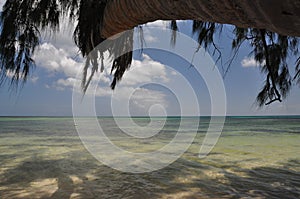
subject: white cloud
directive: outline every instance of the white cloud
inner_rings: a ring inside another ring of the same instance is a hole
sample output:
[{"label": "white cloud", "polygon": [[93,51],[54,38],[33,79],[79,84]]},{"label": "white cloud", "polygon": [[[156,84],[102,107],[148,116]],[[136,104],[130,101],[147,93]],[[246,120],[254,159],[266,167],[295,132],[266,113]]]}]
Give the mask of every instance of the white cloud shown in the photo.
[{"label": "white cloud", "polygon": [[[153,106],[158,105],[159,105],[165,109],[167,109],[169,104],[168,103],[166,94],[165,94],[161,91],[154,90],[146,88],[142,88],[138,87],[139,88],[129,87],[117,87],[112,97],[112,103],[115,117],[116,116],[123,116],[127,115],[128,112],[128,108],[130,110],[130,114],[137,115],[147,115]],[[151,114],[159,115],[162,115],[162,112],[158,110]],[[125,105],[128,103],[129,106]]]},{"label": "white cloud", "polygon": [[145,34],[144,38],[145,40],[145,42],[150,43],[158,42],[158,38],[154,36],[149,34]]},{"label": "white cloud", "polygon": [[177,76],[179,74],[177,72],[173,71],[170,73],[174,76]]},{"label": "white cloud", "polygon": [[[154,104],[160,104],[163,106],[167,107],[166,95],[163,92],[152,90],[148,88],[141,88],[140,85],[152,83],[169,82],[169,78],[172,74],[168,74],[166,66],[159,62],[153,60],[147,55],[143,54],[141,60],[133,60],[132,65],[129,72],[126,72],[122,80],[118,85],[115,91],[112,91],[109,86],[113,77],[110,75],[111,65],[107,65],[103,73],[97,73],[94,78],[94,80],[100,80],[95,95],[99,97],[112,97],[123,101],[128,95],[128,93],[134,93],[131,100],[133,102],[135,109],[145,109]],[[65,76],[55,80],[53,83],[47,84],[44,86],[49,89],[53,88],[59,90],[73,89],[74,85],[76,86],[75,90],[82,93],[81,84],[82,78],[80,74],[85,60],[79,55],[78,57],[78,49],[74,44],[72,37],[72,27],[58,33],[55,37],[51,37],[42,44],[37,51],[34,58],[38,67],[40,67],[46,70],[50,76],[54,77],[58,74],[61,74]],[[149,25],[166,29],[168,22],[162,21],[157,21]],[[146,29],[145,40],[148,41],[155,42],[155,36],[151,36],[151,32]],[[89,89],[85,95],[90,95],[95,94],[90,90]]]},{"label": "white cloud", "polygon": [[257,62],[254,58],[255,57],[245,57],[241,62],[242,67],[246,68],[253,67],[259,67],[260,65],[261,64]]},{"label": "white cloud", "polygon": [[166,100],[166,95],[163,93],[159,91],[152,90],[143,88],[136,89],[131,99],[132,100],[134,105],[136,105],[136,107],[141,109],[144,110],[149,110],[151,106],[156,105],[154,104],[159,104],[166,108],[167,108],[168,104],[168,103]]},{"label": "white cloud", "polygon": [[161,81],[164,82],[168,82],[169,80],[167,76],[166,69],[165,65],[161,64],[160,62],[154,61],[147,55],[143,53],[142,57],[142,61],[136,60],[134,60],[131,67],[129,72],[125,73],[121,83],[119,84],[121,85],[130,86],[134,86],[138,84],[145,83],[149,83]]},{"label": "white cloud", "polygon": [[[172,34],[171,27],[170,28],[171,21],[169,20],[157,20],[157,21],[146,23],[147,24],[143,25],[144,39],[146,43],[153,43],[161,41],[163,38],[160,37],[160,31],[168,31],[170,32],[170,36],[167,38],[165,39],[170,39]],[[186,21],[182,20],[177,20],[177,25],[181,27],[185,25],[186,23]],[[179,30],[180,32],[180,29]]]},{"label": "white cloud", "polygon": [[77,80],[74,78],[68,78],[66,79],[60,79],[56,82],[57,84],[57,85],[65,87],[73,87],[74,85],[78,80]]},{"label": "white cloud", "polygon": [[[166,95],[159,91],[154,90],[147,88],[143,88],[142,85],[154,83],[158,83],[162,82],[164,83],[169,81],[166,66],[159,62],[153,60],[147,55],[143,53],[142,60],[134,60],[130,69],[124,76],[122,80],[116,88],[116,89],[113,93],[109,88],[108,90],[100,86],[101,90],[97,90],[97,95],[103,96],[104,95],[111,96],[115,99],[120,101],[129,100],[128,97],[133,103],[134,109],[145,110],[149,110],[150,106],[156,104],[160,104],[165,107],[167,107]],[[133,96],[128,96],[131,92]]]},{"label": "white cloud", "polygon": [[[63,90],[66,88],[72,88],[75,82],[81,82],[81,75],[78,78],[78,74],[81,74],[82,68],[84,64],[84,60],[75,60],[66,50],[62,48],[58,48],[51,43],[43,43],[39,48],[34,58],[38,67],[44,68],[48,71],[50,76],[56,75],[57,73],[65,75],[67,77],[64,79],[59,79],[54,82],[51,86],[49,84],[48,86],[59,90]],[[98,73],[95,75],[95,79],[99,78],[101,82],[107,84],[110,82],[109,73],[107,69],[103,74]],[[90,75],[90,69],[87,74]]]},{"label": "white cloud", "polygon": [[154,27],[163,28],[161,29],[166,29],[170,23],[170,21],[157,20],[157,21],[147,23],[146,25],[145,23],[145,26]]},{"label": "white cloud", "polygon": [[[163,28],[161,29],[166,29],[170,27],[170,25],[171,21],[169,20],[157,20],[153,22],[146,23],[145,26],[154,27]],[[177,24],[183,24],[187,21],[183,20],[176,20]]]},{"label": "white cloud", "polygon": [[40,78],[36,76],[32,76],[30,79],[30,80],[32,83],[36,83],[39,79]]},{"label": "white cloud", "polygon": [[[27,80],[33,83],[36,83],[39,79],[39,77],[34,75],[27,77]],[[14,76],[15,78],[15,73],[12,71],[8,70],[7,72],[6,70],[6,77],[12,79]],[[24,77],[24,76],[21,72],[18,74],[20,79],[23,79]]]},{"label": "white cloud", "polygon": [[[168,105],[166,98],[166,95],[159,91],[153,90],[148,88],[144,88],[142,85],[161,82],[165,83],[169,81],[168,75],[167,71],[166,66],[159,62],[152,60],[148,55],[144,54],[142,56],[142,60],[133,60],[132,66],[129,71],[125,73],[122,80],[113,92],[108,86],[102,86],[98,87],[96,94],[98,96],[112,96],[116,100],[121,101],[125,101],[130,99],[133,103],[132,104],[134,110],[138,110],[142,112],[147,111],[152,105],[157,104],[167,107]],[[131,92],[133,96],[128,96]],[[105,74],[109,76],[109,73]],[[121,107],[122,109],[127,107]]]},{"label": "white cloud", "polygon": [[[151,103],[155,102],[167,106],[164,95],[160,92],[147,89],[142,89],[138,88],[140,84],[144,84],[156,82],[168,82],[169,80],[165,65],[153,60],[147,55],[143,54],[142,60],[133,60],[132,66],[129,72],[126,73],[114,92],[110,89],[109,85],[111,81],[110,69],[108,66],[102,74],[98,73],[95,75],[94,80],[99,79],[100,86],[96,89],[96,96],[101,97],[109,97],[113,95],[115,98],[122,99],[126,98],[128,94],[134,92],[135,94],[133,98],[136,108],[140,109],[149,107]],[[83,61],[76,61],[71,57],[67,51],[62,48],[57,48],[51,43],[45,43],[40,46],[39,50],[36,54],[35,59],[38,66],[47,70],[50,74],[59,73],[64,74],[66,77],[57,80],[50,85],[44,85],[48,88],[54,88],[61,91],[68,89],[73,89],[74,85],[76,85],[76,90],[81,93],[81,77],[76,76],[83,66]],[[88,90],[87,95],[94,94],[89,91]]]},{"label": "white cloud", "polygon": [[167,30],[170,23],[170,21],[157,20],[157,21],[146,23],[148,24],[143,25],[144,37],[144,41],[145,39],[146,44],[149,43],[154,43],[159,41],[159,39],[157,35],[153,35],[153,31],[152,33],[151,28],[157,28],[163,31],[165,31]]},{"label": "white cloud", "polygon": [[56,48],[53,44],[49,43],[43,43],[39,48],[34,58],[37,65],[40,67],[47,69],[49,72],[54,73],[58,72],[63,73],[68,77],[72,77],[76,76],[79,71],[78,71],[82,65],[81,66],[82,62],[78,62],[71,58],[70,56],[64,49],[60,48]]},{"label": "white cloud", "polygon": [[[124,76],[122,80],[116,88],[114,92],[112,97],[116,100],[120,102],[128,101],[130,98],[131,104],[131,108],[139,113],[147,113],[151,106],[158,104],[166,108],[168,107],[167,96],[163,92],[143,87],[143,85],[154,83],[166,83],[170,81],[168,75],[166,66],[159,62],[152,60],[148,55],[144,54],[142,56],[142,60],[134,60],[130,69]],[[118,109],[119,113],[123,113],[127,107],[120,106]],[[113,94],[109,92],[106,92],[108,95]]]},{"label": "white cloud", "polygon": [[2,11],[2,8],[4,4],[6,1],[7,0],[0,0],[0,11]]}]

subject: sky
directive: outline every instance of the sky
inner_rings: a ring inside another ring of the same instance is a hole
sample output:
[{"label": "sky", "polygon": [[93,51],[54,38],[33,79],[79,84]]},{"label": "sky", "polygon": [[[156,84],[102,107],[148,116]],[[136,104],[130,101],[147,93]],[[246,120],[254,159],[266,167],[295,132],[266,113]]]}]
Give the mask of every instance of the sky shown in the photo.
[{"label": "sky", "polygon": [[[185,60],[177,56],[170,45],[171,32],[167,29],[168,23],[161,21],[157,21],[144,26],[145,49],[141,52],[136,50],[131,68],[125,74],[123,79],[114,92],[109,88],[112,78],[110,74],[110,65],[107,64],[103,73],[96,73],[95,78],[99,84],[95,92],[95,106],[96,114],[100,116],[109,116],[117,114],[123,115],[123,110],[129,109],[130,114],[136,116],[149,115],[210,115],[212,103],[208,87],[203,79],[191,65],[192,58],[198,46],[190,46],[181,35],[177,38],[178,42],[175,47],[183,50],[190,55],[190,60]],[[57,35],[44,34],[42,42],[35,55],[36,68],[32,72],[28,80],[19,91],[11,90],[8,83],[0,88],[0,116],[72,116],[72,99],[73,91],[80,96],[81,69],[84,61],[72,39],[72,31],[75,25],[64,22]],[[243,45],[231,66],[229,71],[223,80],[227,98],[227,115],[300,115],[300,96],[299,87],[295,85],[287,99],[281,103],[277,102],[266,107],[258,108],[255,103],[255,99],[263,84],[265,76],[261,73],[257,64],[249,54],[251,50],[248,45]],[[222,61],[224,66],[231,54],[231,26],[225,26],[222,37],[217,39],[218,45],[222,52]],[[191,22],[185,21],[179,21],[179,31],[191,36]],[[200,64],[203,68],[211,62],[215,63],[216,57],[212,57],[199,53],[203,59]],[[164,43],[166,51],[148,48],[159,43]],[[162,30],[169,35],[167,37],[149,28],[154,26]],[[224,72],[221,63],[216,62],[222,76]],[[138,38],[136,33],[135,45],[139,46]],[[87,97],[93,96],[93,92],[87,92]],[[289,62],[292,66],[295,60],[291,58]],[[211,71],[216,70],[211,66]],[[200,111],[197,111],[198,106]]]}]

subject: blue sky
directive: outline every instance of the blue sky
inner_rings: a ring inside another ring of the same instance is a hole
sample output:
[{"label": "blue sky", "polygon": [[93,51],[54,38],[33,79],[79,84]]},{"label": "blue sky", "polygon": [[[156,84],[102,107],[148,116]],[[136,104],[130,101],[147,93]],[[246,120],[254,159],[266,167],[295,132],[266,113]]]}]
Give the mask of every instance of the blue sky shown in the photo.
[{"label": "blue sky", "polygon": [[[184,109],[189,116],[195,114],[195,104],[187,90],[186,81],[180,79],[180,74],[188,81],[197,97],[201,115],[210,115],[211,104],[208,89],[204,81],[191,66],[189,62],[173,54],[169,41],[172,34],[167,30],[169,36],[167,38],[146,27],[154,26],[166,30],[166,22],[158,21],[144,27],[146,46],[156,42],[167,42],[166,48],[170,52],[151,49],[145,49],[142,54],[137,51],[131,68],[125,75],[123,80],[113,92],[108,88],[111,79],[108,66],[102,74],[97,74],[96,78],[100,83],[96,91],[96,100],[95,104],[97,115],[112,115],[111,103],[113,98],[115,108],[120,110],[125,106],[123,102],[128,93],[133,93],[129,102],[130,114],[135,115],[148,115],[150,108],[157,115],[163,114],[164,110],[169,115],[181,115],[180,107]],[[84,61],[78,54],[78,50],[72,40],[72,25],[65,24],[56,36],[45,35],[44,40],[35,56],[37,66],[32,73],[27,83],[18,92],[10,91],[7,83],[0,90],[0,116],[72,116],[72,95],[74,83],[80,85],[80,79],[77,75]],[[243,45],[224,80],[227,97],[227,115],[289,115],[300,114],[300,108],[299,104],[300,98],[299,87],[294,86],[288,98],[282,103],[275,103],[267,107],[260,109],[254,104],[256,96],[263,85],[264,78],[256,64],[248,54],[251,50],[248,45]],[[227,61],[231,54],[230,26],[226,26],[221,37],[217,39],[218,43],[223,55],[223,64]],[[179,30],[191,36],[190,22],[180,22]],[[188,46],[179,42],[178,47],[190,53],[191,57],[195,51],[196,46]],[[173,93],[169,87],[177,87],[180,93]],[[293,65],[295,60],[292,58],[288,61]],[[218,68],[222,71],[221,63],[217,63]],[[181,96],[181,100],[176,99]],[[179,41],[183,38],[178,37]]]}]

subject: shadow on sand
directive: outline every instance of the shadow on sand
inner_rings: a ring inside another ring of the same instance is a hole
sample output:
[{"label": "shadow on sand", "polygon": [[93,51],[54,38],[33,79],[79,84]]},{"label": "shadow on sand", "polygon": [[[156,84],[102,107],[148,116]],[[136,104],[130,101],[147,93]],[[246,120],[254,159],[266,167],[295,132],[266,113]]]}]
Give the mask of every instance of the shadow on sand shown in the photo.
[{"label": "shadow on sand", "polygon": [[[260,167],[252,169],[243,169],[238,167],[222,168],[214,167],[203,162],[190,162],[183,159],[180,159],[168,167],[159,171],[145,174],[131,174],[119,172],[100,164],[92,158],[81,158],[75,153],[69,153],[68,158],[53,160],[48,160],[39,158],[34,156],[22,162],[17,166],[13,168],[9,168],[0,175],[0,194],[2,198],[58,198],[62,199],[73,198],[180,198],[235,198],[250,197],[273,198],[300,198],[300,173],[291,168],[299,168],[299,160],[291,160],[285,164],[280,168],[264,167]],[[12,157],[3,157],[2,161]]]}]

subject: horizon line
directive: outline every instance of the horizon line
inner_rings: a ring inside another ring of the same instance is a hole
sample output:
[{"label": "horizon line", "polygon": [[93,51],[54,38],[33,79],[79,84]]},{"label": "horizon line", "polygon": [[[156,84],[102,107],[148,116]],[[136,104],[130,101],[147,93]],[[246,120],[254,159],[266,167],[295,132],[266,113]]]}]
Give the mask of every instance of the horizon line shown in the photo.
[{"label": "horizon line", "polygon": [[[178,115],[162,116],[149,116],[145,115],[129,116],[113,116],[109,115],[105,116],[101,116],[99,115],[95,117],[111,118],[151,118],[151,117],[155,118],[182,117],[294,117],[292,116],[300,117],[300,114],[293,114],[289,115],[285,114],[280,114],[278,115],[228,115],[224,116],[216,115],[199,115],[201,116],[193,115],[188,115],[182,116]],[[78,116],[75,117],[71,115],[67,115],[63,116],[59,115],[55,116],[56,115],[0,115],[0,118],[9,117],[16,117],[22,118],[22,117],[26,118],[27,117],[32,117],[59,118],[78,118]],[[82,117],[93,117],[95,116],[79,116]]]}]

